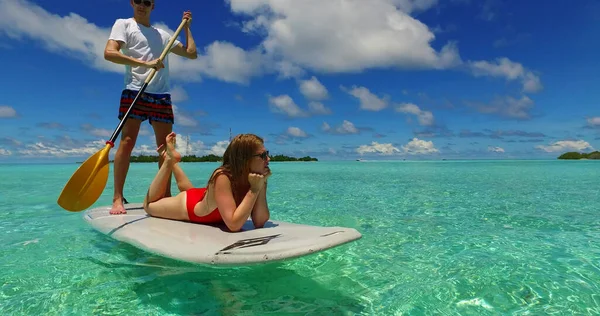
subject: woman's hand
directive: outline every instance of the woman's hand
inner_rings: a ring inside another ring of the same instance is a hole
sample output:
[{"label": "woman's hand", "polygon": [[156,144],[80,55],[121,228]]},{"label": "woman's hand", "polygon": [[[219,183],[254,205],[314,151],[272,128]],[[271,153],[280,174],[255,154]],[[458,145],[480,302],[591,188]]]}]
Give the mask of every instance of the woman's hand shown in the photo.
[{"label": "woman's hand", "polygon": [[257,192],[261,190],[263,188],[265,181],[265,176],[261,174],[254,173],[250,173],[248,176],[249,184],[250,182],[251,189],[253,192]]},{"label": "woman's hand", "polygon": [[263,175],[264,177],[264,181],[266,182],[268,178],[272,175],[271,169],[268,167],[266,167],[266,171]]}]

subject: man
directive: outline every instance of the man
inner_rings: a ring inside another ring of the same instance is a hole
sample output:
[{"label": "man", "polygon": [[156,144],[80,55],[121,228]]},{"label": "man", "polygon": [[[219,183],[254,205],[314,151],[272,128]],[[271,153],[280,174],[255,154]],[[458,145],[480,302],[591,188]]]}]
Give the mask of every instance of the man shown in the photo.
[{"label": "man", "polygon": [[[114,63],[125,65],[125,87],[121,95],[118,119],[122,119],[153,67],[158,70],[154,77],[136,103],[122,129],[120,142],[114,158],[114,193],[111,214],[122,214],[126,213],[124,206],[123,189],[129,167],[131,154],[136,142],[141,123],[147,119],[153,128],[157,147],[164,144],[167,135],[171,133],[174,119],[170,93],[168,54],[162,62],[158,60],[164,48],[170,40],[170,36],[166,31],[151,26],[150,15],[155,6],[155,0],[129,0],[133,10],[133,18],[117,19],[112,28],[104,53],[105,59]],[[182,17],[189,19],[184,28],[186,41],[185,47],[178,39],[174,42],[171,52],[180,56],[192,59],[197,58],[196,46],[191,33],[190,28],[192,15],[190,11],[185,11]],[[167,196],[170,196],[170,179],[167,190]],[[159,169],[163,162],[162,156],[159,160]]]}]

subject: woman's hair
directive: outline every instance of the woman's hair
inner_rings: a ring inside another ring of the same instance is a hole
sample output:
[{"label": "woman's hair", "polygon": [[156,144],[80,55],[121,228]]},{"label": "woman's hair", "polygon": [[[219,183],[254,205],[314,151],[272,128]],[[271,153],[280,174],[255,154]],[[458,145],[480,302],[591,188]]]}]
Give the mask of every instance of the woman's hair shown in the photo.
[{"label": "woman's hair", "polygon": [[238,190],[243,187],[249,186],[248,175],[250,171],[250,163],[257,150],[264,144],[264,140],[259,136],[252,134],[241,134],[234,137],[226,149],[223,155],[222,165],[215,170],[209,179],[207,187],[212,183],[214,183],[217,177],[221,174],[227,175],[232,185],[232,190],[236,203],[240,203],[244,195]]}]

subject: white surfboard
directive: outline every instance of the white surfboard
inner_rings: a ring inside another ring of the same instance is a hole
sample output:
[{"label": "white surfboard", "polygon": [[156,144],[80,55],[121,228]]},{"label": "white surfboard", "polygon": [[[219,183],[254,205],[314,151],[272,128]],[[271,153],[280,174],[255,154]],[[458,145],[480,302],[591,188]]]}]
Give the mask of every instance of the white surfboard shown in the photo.
[{"label": "white surfboard", "polygon": [[263,228],[255,228],[249,219],[240,232],[229,232],[225,225],[207,225],[152,217],[146,214],[141,203],[126,203],[127,214],[109,215],[110,206],[97,207],[84,212],[84,218],[94,229],[115,239],[152,253],[178,260],[195,263],[218,265],[244,265],[284,260],[307,255],[341,245],[362,238],[361,234],[354,228],[313,226],[279,221],[268,221]]}]

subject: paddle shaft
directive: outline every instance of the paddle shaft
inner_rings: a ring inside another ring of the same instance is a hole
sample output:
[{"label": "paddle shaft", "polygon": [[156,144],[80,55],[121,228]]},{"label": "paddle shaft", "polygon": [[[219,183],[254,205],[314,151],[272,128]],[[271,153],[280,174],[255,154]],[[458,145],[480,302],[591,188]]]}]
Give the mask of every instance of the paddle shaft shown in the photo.
[{"label": "paddle shaft", "polygon": [[[150,73],[125,114],[123,118],[113,133],[111,137],[106,143],[111,145],[111,147],[114,147],[114,143],[116,139],[120,133],[133,108],[142,94],[144,92],[148,85],[155,75],[158,69],[152,68]],[[187,22],[187,19],[183,19],[179,26],[164,49],[159,58],[162,62],[169,52],[173,44],[181,31]]]}]

